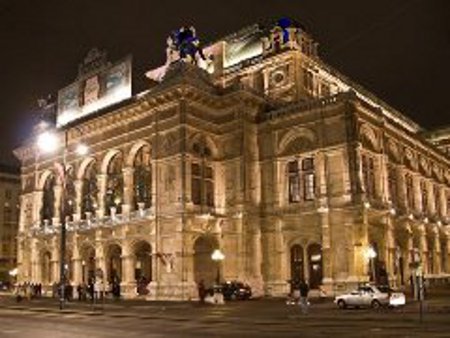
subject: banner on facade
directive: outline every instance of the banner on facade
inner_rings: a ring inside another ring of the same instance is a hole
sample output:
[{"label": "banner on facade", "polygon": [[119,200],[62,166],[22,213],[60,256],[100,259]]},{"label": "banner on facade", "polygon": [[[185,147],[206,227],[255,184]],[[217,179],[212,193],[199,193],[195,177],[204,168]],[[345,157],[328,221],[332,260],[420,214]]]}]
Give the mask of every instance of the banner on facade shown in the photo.
[{"label": "banner on facade", "polygon": [[96,72],[91,72],[80,78],[74,83],[62,89],[58,93],[58,106],[56,123],[58,127],[62,126],[93,113],[104,108],[120,102],[131,97],[132,93],[131,80],[132,65],[131,64],[131,55],[127,58],[107,67],[104,67]]}]

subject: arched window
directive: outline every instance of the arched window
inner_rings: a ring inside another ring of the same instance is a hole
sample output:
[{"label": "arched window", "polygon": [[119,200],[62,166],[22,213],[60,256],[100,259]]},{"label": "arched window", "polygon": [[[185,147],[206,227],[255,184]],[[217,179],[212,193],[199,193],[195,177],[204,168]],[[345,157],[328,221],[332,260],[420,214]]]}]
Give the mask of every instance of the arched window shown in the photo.
[{"label": "arched window", "polygon": [[148,146],[144,146],[139,149],[136,155],[134,162],[134,197],[135,209],[138,210],[138,203],[144,203],[144,208],[149,208],[152,203],[152,178],[150,158],[150,151]]},{"label": "arched window", "polygon": [[194,159],[191,165],[191,198],[194,205],[202,205],[210,207],[214,207],[214,170],[211,161],[211,150],[203,144],[195,143],[193,146]]},{"label": "arched window", "polygon": [[375,196],[375,176],[374,159],[371,157],[363,154],[361,159],[362,161],[362,173],[365,192],[367,197],[370,198],[374,198]]},{"label": "arched window", "polygon": [[315,174],[314,157],[308,157],[301,160],[295,160],[288,162],[287,168],[288,182],[288,199],[289,203],[298,203],[302,201],[310,201],[315,199]]},{"label": "arched window", "polygon": [[113,157],[108,166],[107,171],[107,177],[105,199],[105,214],[110,216],[111,207],[115,207],[117,213],[121,213],[121,205],[123,201],[123,175],[122,171],[123,165],[123,158],[120,152]]},{"label": "arched window", "polygon": [[55,174],[50,174],[47,178],[44,184],[43,191],[43,202],[41,210],[41,220],[48,220],[50,224],[54,216],[55,194],[54,189],[56,182]]},{"label": "arched window", "polygon": [[95,213],[97,206],[97,198],[98,194],[97,181],[97,175],[96,162],[92,161],[86,169],[83,179],[82,189],[81,212],[81,218],[85,220],[86,212]]}]

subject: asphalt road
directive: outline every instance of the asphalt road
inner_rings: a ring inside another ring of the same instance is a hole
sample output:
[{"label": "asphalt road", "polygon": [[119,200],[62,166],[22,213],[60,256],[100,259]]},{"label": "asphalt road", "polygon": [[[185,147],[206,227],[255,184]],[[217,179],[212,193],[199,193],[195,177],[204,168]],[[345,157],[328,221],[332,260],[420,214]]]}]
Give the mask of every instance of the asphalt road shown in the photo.
[{"label": "asphalt road", "polygon": [[254,300],[256,301],[228,303],[222,306],[201,306],[191,303],[165,304],[139,303],[128,303],[124,305],[107,304],[103,312],[92,312],[83,310],[69,310],[65,313],[61,313],[54,307],[41,306],[27,309],[26,304],[19,307],[4,307],[0,309],[0,337],[28,337],[32,338],[49,337],[196,337],[362,337],[450,337],[450,312],[446,306],[427,308],[423,323],[420,323],[416,304],[411,304],[402,309],[391,310],[387,309],[375,310],[370,309],[348,310],[339,310],[330,303],[312,304],[308,314],[303,315],[298,307],[285,305],[282,301]]}]

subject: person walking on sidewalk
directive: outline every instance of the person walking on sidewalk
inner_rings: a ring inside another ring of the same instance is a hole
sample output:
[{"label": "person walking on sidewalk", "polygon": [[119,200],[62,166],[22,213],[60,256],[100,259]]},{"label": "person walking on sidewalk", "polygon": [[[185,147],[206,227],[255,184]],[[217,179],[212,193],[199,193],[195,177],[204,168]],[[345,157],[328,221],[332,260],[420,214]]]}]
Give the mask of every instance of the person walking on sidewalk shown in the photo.
[{"label": "person walking on sidewalk", "polygon": [[205,304],[206,290],[203,279],[202,281],[201,279],[198,284],[198,290],[199,300],[201,304]]},{"label": "person walking on sidewalk", "polygon": [[300,296],[300,302],[299,302],[301,310],[303,314],[307,314],[308,312],[308,297],[309,287],[307,283],[303,280],[302,279],[299,286]]}]

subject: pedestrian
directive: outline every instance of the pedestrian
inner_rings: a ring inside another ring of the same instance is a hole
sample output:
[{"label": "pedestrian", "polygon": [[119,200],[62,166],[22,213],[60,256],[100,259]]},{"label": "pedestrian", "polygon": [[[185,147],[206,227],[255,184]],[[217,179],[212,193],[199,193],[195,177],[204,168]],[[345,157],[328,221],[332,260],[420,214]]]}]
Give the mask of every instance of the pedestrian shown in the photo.
[{"label": "pedestrian", "polygon": [[83,285],[79,284],[78,283],[77,288],[78,301],[81,301],[82,299],[82,286]]},{"label": "pedestrian", "polygon": [[205,303],[206,291],[206,290],[203,279],[202,281],[201,279],[198,284],[198,292],[200,303],[203,304]]},{"label": "pedestrian", "polygon": [[309,287],[307,283],[303,280],[302,279],[299,286],[300,296],[300,300],[299,305],[300,303],[301,310],[303,314],[307,314],[308,312],[308,297]]}]

